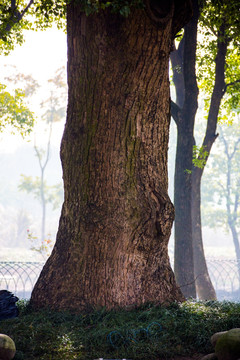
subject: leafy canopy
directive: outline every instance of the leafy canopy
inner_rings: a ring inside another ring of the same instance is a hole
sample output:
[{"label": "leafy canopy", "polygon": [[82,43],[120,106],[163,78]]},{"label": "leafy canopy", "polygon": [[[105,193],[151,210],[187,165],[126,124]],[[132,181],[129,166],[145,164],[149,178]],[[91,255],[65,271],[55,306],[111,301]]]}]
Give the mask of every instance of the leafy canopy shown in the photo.
[{"label": "leafy canopy", "polygon": [[197,60],[197,75],[200,91],[202,91],[205,102],[205,111],[208,113],[214,85],[215,69],[215,61],[217,53],[217,47],[220,42],[227,43],[227,51],[225,67],[225,88],[223,89],[224,95],[219,113],[219,119],[232,121],[240,110],[240,22],[239,17],[235,15],[240,13],[240,4],[238,0],[229,1],[227,0],[206,0],[203,5],[200,17],[198,32],[199,30]]},{"label": "leafy canopy", "polygon": [[133,1],[125,0],[114,0],[110,1],[92,0],[73,0],[77,3],[81,3],[83,7],[83,11],[88,15],[94,12],[98,12],[100,10],[104,10],[108,8],[114,13],[120,13],[122,16],[127,17],[130,13],[131,7],[141,8],[145,7],[144,6],[143,0],[131,0]]},{"label": "leafy canopy", "polygon": [[0,9],[0,53],[7,55],[12,50],[13,50],[16,44],[22,44],[24,40],[23,35],[23,30],[43,30],[49,27],[54,23],[60,28],[65,26],[65,16],[66,4],[64,0],[24,0],[12,0],[10,3],[9,0],[1,0]]}]

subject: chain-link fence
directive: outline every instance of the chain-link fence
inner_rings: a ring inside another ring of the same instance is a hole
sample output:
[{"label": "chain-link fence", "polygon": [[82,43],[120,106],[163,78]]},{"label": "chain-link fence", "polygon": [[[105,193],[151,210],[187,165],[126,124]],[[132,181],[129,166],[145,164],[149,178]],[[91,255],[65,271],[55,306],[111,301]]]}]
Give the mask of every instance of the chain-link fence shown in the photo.
[{"label": "chain-link fence", "polygon": [[[0,262],[0,290],[6,289],[12,292],[20,298],[30,298],[33,287],[37,280],[44,264],[43,262]],[[233,260],[211,259],[207,259],[207,261],[209,272],[212,282],[217,294],[218,300],[240,301],[240,282],[239,277],[240,261]]]}]

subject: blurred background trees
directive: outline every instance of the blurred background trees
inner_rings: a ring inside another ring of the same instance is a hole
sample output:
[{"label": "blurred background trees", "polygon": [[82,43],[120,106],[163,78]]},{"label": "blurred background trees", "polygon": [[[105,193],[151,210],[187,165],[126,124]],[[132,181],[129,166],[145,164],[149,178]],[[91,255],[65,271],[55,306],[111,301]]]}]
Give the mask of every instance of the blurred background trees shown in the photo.
[{"label": "blurred background trees", "polygon": [[64,120],[66,113],[66,99],[67,91],[66,82],[64,82],[64,70],[63,68],[56,71],[54,78],[48,80],[50,93],[49,97],[41,102],[41,107],[44,111],[40,119],[45,123],[44,127],[44,131],[46,135],[46,139],[45,148],[37,146],[37,133],[34,140],[34,148],[40,170],[40,175],[33,178],[32,176],[21,175],[21,181],[19,185],[19,189],[33,195],[37,199],[40,201],[42,211],[41,220],[41,237],[40,235],[41,244],[43,244],[45,239],[46,234],[45,230],[46,226],[46,210],[47,204],[51,204],[54,210],[61,206],[63,198],[63,194],[62,183],[58,183],[53,185],[48,185],[46,178],[46,168],[49,162],[51,154],[51,141],[53,126],[54,123]]},{"label": "blurred background trees", "polygon": [[[7,94],[8,104],[6,100],[6,93],[1,100],[1,108],[6,103],[5,110],[6,116],[2,117],[4,136],[12,136],[8,133],[17,130],[24,135],[32,130],[32,135],[25,138],[25,143],[13,153],[2,153],[0,159],[2,173],[0,183],[0,212],[1,216],[0,231],[1,247],[32,248],[46,254],[50,251],[44,247],[51,239],[51,245],[54,243],[60,209],[63,197],[63,191],[61,177],[61,168],[59,156],[59,146],[61,135],[59,124],[62,129],[65,118],[66,100],[66,77],[65,68],[57,69],[52,78],[48,80],[47,86],[42,87],[31,75],[19,73],[16,67],[7,67],[4,81],[13,92],[15,88],[22,89],[17,92],[21,95],[21,100],[24,104],[24,108],[19,110],[15,97],[11,97],[10,92]],[[9,124],[13,126],[13,130],[9,129]],[[33,119],[35,119],[35,127],[33,128]],[[56,147],[56,135],[58,138]]]},{"label": "blurred background trees", "polygon": [[[66,74],[62,68],[49,80],[47,88],[44,83],[45,73],[40,79],[40,83],[29,73],[21,73],[16,66],[22,60],[21,56],[14,60],[14,66],[2,67],[0,84],[0,113],[1,119],[0,126],[4,133],[2,137],[0,162],[1,166],[0,193],[0,212],[1,216],[0,229],[0,241],[2,248],[1,256],[6,258],[10,246],[13,254],[13,248],[26,248],[30,247],[29,240],[35,240],[34,249],[40,249],[44,240],[45,232],[50,233],[54,242],[62,197],[61,168],[59,157],[59,145],[63,126],[54,125],[62,122],[65,116],[66,100]],[[19,45],[23,45],[27,34],[26,30],[47,29],[54,23],[58,29],[65,27],[65,22],[63,1],[56,1],[55,5],[51,1],[52,6],[42,6],[41,1],[24,0],[16,1],[2,0],[0,6],[0,44],[1,64],[7,63],[2,56],[10,54],[10,63],[12,50],[17,49]],[[31,68],[35,60],[35,67],[39,65],[39,59],[34,58],[34,46],[30,46],[29,50],[25,47],[25,61]],[[21,144],[16,134],[15,142],[10,134],[15,133],[24,136],[30,134],[35,119],[34,136],[26,137],[25,142]],[[41,59],[47,58],[48,65],[45,69],[48,73],[50,60],[48,54],[43,52],[49,48],[47,41],[40,55]],[[52,205],[53,211],[49,211],[46,221],[46,209],[48,203]],[[43,70],[43,60],[37,73],[41,74]],[[27,176],[23,176],[20,183],[20,173],[27,173]],[[20,188],[26,191],[26,195],[19,193]],[[40,202],[41,211],[36,205],[36,200]],[[51,43],[51,48],[55,48],[56,44]],[[64,54],[64,66],[66,61],[66,55]],[[33,146],[28,143],[33,141]]]},{"label": "blurred background trees", "polygon": [[[240,173],[239,169],[240,159],[240,136],[239,115],[238,117],[238,123],[236,120],[232,125],[222,124],[219,127],[219,138],[216,144],[216,148],[210,159],[210,163],[204,178],[202,189],[202,203],[203,225],[208,226],[213,229],[217,229],[221,228],[224,232],[231,235],[235,251],[236,259],[240,260],[240,245],[239,241],[240,221]],[[240,268],[239,270],[239,279],[240,277]]]}]

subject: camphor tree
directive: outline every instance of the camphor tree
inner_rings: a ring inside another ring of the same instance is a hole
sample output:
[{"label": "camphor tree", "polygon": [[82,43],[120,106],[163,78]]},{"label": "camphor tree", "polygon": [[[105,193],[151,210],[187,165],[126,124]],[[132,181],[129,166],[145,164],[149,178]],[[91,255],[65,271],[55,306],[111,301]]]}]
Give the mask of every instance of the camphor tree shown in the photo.
[{"label": "camphor tree", "polygon": [[[177,48],[172,54],[171,58],[173,70],[173,79],[176,90],[176,102],[172,102],[171,113],[177,125],[178,133],[175,178],[175,188],[174,201],[176,214],[175,227],[175,273],[178,283],[181,287],[185,296],[196,296],[195,284],[200,299],[214,299],[216,295],[208,274],[203,248],[201,228],[201,215],[200,211],[201,197],[200,191],[202,174],[213,144],[217,136],[216,130],[218,117],[221,116],[221,111],[228,103],[236,100],[239,87],[240,75],[233,58],[237,59],[239,54],[240,24],[235,15],[239,12],[239,1],[203,1],[200,9],[198,0],[194,0],[194,16],[184,30],[184,35]],[[194,136],[194,128],[198,105],[198,95],[200,89],[205,100],[205,107],[207,122],[206,131],[201,145],[196,144]],[[198,23],[201,36],[197,41]]]},{"label": "camphor tree", "polygon": [[68,98],[67,119],[61,147],[65,197],[55,246],[32,292],[31,304],[34,308],[49,307],[56,309],[68,308],[78,311],[89,306],[103,306],[110,307],[137,305],[147,302],[167,302],[184,299],[180,290],[177,286],[169,262],[167,246],[174,215],[174,208],[168,196],[167,165],[167,155],[170,115],[168,65],[173,38],[190,17],[192,10],[190,1],[118,1],[84,2],[98,8],[87,16],[83,1],[72,1],[67,6],[68,60]]}]

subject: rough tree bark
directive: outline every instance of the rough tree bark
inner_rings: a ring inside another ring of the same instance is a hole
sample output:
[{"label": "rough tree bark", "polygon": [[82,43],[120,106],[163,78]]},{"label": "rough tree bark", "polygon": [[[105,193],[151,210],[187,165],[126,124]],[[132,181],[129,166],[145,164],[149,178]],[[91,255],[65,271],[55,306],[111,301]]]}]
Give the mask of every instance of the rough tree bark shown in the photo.
[{"label": "rough tree bark", "polygon": [[133,10],[127,19],[106,11],[86,17],[79,5],[70,4],[67,11],[68,51],[68,73],[69,99],[66,124],[61,147],[65,197],[55,246],[32,293],[31,304],[36,308],[48,306],[52,308],[80,310],[90,306],[105,306],[109,308],[119,306],[139,305],[145,302],[166,302],[185,299],[176,284],[169,262],[167,246],[175,211],[167,193],[167,154],[170,116],[168,67],[169,55],[173,37],[190,16],[191,7],[188,1],[182,1],[175,5],[173,1],[162,2],[163,8],[150,1],[144,10]]}]

